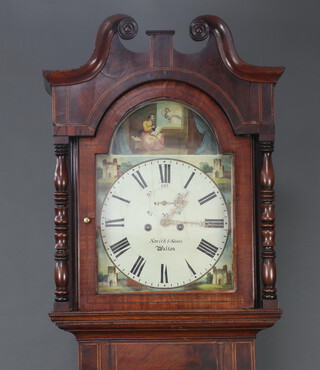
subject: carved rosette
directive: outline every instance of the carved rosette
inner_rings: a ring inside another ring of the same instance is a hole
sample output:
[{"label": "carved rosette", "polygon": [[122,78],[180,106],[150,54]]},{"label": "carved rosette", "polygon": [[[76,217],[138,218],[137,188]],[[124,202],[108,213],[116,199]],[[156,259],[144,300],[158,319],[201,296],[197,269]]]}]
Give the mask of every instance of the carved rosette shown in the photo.
[{"label": "carved rosette", "polygon": [[274,186],[274,171],[272,161],[272,154],[274,147],[274,142],[261,142],[260,147],[263,157],[262,167],[260,177],[261,190],[260,195],[261,215],[260,213],[261,231],[261,235],[262,249],[261,253],[262,263],[262,299],[277,299],[277,290],[275,286],[276,282],[276,265],[275,261],[276,253],[274,248],[275,244],[275,219],[274,206],[275,192],[273,188]]},{"label": "carved rosette", "polygon": [[66,158],[68,154],[68,144],[55,144],[56,165],[54,177],[54,181],[55,191],[54,195],[55,207],[55,217],[54,221],[55,225],[55,274],[55,283],[56,287],[55,294],[55,302],[65,302],[69,301],[69,292],[68,288],[69,278],[68,259],[69,261],[68,248],[68,231],[69,227],[68,212],[68,179],[67,162]]},{"label": "carved rosette", "polygon": [[189,30],[190,37],[195,41],[201,41],[205,40],[208,36],[210,31],[208,23],[204,20],[197,18],[191,23]]},{"label": "carved rosette", "polygon": [[131,39],[135,37],[138,31],[138,26],[135,20],[131,18],[125,18],[121,20],[118,26],[118,30],[119,36],[123,39],[127,40]]}]

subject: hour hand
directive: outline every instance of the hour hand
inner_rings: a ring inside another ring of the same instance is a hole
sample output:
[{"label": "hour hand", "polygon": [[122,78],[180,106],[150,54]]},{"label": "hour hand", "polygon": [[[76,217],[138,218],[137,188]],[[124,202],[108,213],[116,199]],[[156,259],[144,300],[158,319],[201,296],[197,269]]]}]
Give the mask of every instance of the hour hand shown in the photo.
[{"label": "hour hand", "polygon": [[169,215],[169,217],[173,217],[176,213],[187,205],[187,203],[186,199],[189,193],[190,192],[188,192],[183,195],[179,194],[173,203],[175,207],[172,210]]},{"label": "hour hand", "polygon": [[187,200],[186,200],[189,193],[190,192],[186,192],[184,195],[179,194],[175,200],[174,203],[177,208],[184,208],[187,204]]}]

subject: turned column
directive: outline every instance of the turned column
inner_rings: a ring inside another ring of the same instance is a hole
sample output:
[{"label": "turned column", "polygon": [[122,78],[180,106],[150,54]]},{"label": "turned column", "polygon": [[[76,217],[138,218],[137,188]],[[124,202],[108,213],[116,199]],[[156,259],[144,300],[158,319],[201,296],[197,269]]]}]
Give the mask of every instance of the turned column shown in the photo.
[{"label": "turned column", "polygon": [[274,203],[275,193],[273,188],[274,186],[274,171],[272,161],[272,154],[274,147],[274,142],[265,141],[260,143],[260,150],[263,156],[260,177],[260,182],[261,186],[260,197],[261,212],[260,216],[261,228],[261,237],[262,249],[261,253],[262,263],[262,298],[268,300],[273,299],[277,299],[277,290],[275,286],[276,282],[276,265],[275,261],[276,253],[274,248],[275,244],[275,222]]},{"label": "turned column", "polygon": [[54,177],[55,194],[54,192],[55,210],[55,217],[54,221],[55,225],[55,283],[56,287],[55,292],[55,302],[65,302],[69,301],[69,292],[68,288],[69,278],[68,259],[69,261],[68,246],[68,230],[69,226],[68,213],[68,182],[67,159],[69,146],[66,144],[55,144],[56,165]]}]

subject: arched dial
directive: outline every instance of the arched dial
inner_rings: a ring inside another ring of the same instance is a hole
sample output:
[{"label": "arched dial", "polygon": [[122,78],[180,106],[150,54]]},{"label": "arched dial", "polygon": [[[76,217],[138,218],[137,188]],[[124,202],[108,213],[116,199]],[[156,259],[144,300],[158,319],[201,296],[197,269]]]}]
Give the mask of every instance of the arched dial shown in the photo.
[{"label": "arched dial", "polygon": [[172,159],[158,159],[144,162],[132,168],[116,181],[105,198],[101,214],[101,234],[104,247],[110,259],[121,272],[130,278],[141,284],[156,288],[168,289],[186,285],[198,279],[208,272],[215,264],[222,254],[228,237],[229,221],[227,208],[224,198],[216,185],[206,174],[196,167],[188,163]]}]

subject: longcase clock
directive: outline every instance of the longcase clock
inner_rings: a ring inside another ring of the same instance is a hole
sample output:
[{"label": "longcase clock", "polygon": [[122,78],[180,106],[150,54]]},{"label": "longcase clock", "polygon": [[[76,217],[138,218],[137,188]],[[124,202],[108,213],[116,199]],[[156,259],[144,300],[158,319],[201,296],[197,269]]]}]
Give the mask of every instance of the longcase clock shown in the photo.
[{"label": "longcase clock", "polygon": [[79,344],[79,370],[110,369],[255,369],[254,340],[259,331],[271,326],[280,318],[276,290],[274,191],[274,175],[272,163],[274,136],[273,97],[275,84],[283,72],[283,67],[259,67],[246,64],[237,56],[229,29],[222,20],[214,16],[202,16],[195,19],[190,26],[190,36],[196,41],[208,39],[206,46],[196,54],[181,54],[173,48],[174,31],[147,31],[150,42],[147,52],[135,53],[125,48],[120,39],[132,39],[137,33],[137,24],[130,16],[116,15],[105,20],[99,30],[93,55],[85,65],[77,69],[62,71],[43,71],[47,90],[53,96],[53,130],[56,159],[55,183],[55,305],[50,317],[57,326],[74,334]]}]

